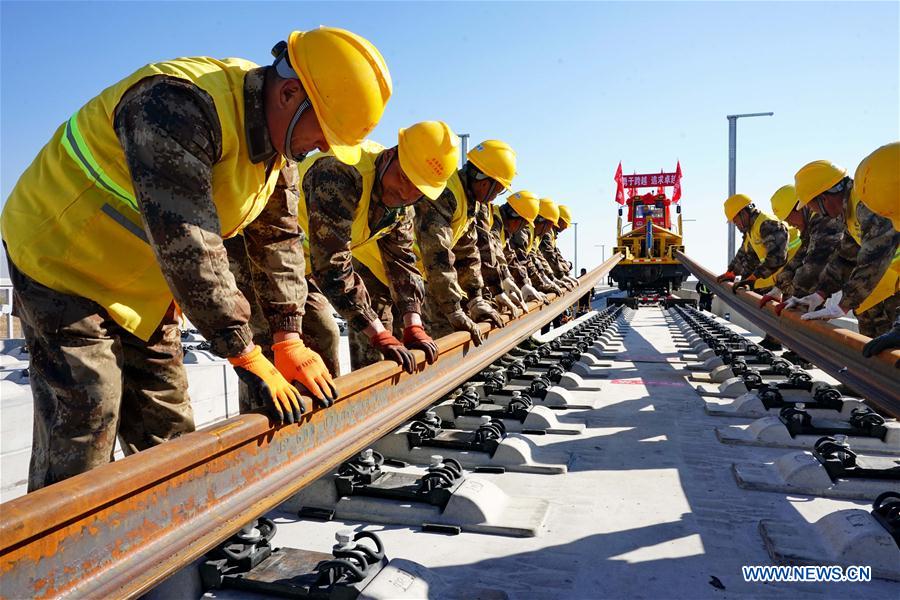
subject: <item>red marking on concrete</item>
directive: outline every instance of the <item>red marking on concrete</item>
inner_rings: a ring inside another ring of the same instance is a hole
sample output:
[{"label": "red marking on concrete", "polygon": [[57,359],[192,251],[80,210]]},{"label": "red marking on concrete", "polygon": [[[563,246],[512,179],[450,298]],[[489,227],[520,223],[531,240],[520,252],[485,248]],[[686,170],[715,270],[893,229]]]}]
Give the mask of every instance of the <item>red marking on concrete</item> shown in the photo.
[{"label": "red marking on concrete", "polygon": [[618,384],[641,385],[650,386],[686,387],[689,385],[683,382],[671,381],[664,381],[644,380],[641,378],[633,378],[631,379],[611,379],[609,383]]}]

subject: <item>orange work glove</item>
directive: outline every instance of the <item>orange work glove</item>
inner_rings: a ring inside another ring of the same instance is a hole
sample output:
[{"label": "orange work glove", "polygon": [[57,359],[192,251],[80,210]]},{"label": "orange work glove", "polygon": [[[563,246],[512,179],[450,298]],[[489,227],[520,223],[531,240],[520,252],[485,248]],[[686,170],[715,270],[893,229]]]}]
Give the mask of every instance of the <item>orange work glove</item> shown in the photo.
[{"label": "orange work glove", "polygon": [[305,346],[301,339],[290,339],[272,344],[275,366],[287,380],[300,384],[326,406],[330,406],[333,400],[337,398],[337,392],[334,386],[332,378],[320,356],[315,352]]},{"label": "orange work glove", "polygon": [[728,271],[716,277],[716,282],[720,283],[724,281],[734,281],[736,277],[736,273]]},{"label": "orange work glove", "polygon": [[254,346],[252,350],[246,354],[228,359],[241,379],[249,387],[251,394],[262,399],[267,404],[271,404],[277,413],[278,421],[283,423],[286,419],[288,423],[299,422],[304,410],[300,394],[262,353],[260,346]]}]

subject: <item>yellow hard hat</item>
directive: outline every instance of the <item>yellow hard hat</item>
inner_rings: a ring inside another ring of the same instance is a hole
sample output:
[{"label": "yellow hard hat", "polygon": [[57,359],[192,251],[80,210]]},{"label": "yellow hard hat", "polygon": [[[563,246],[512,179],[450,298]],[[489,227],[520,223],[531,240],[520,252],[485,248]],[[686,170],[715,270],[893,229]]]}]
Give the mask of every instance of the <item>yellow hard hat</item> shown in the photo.
[{"label": "yellow hard hat", "polygon": [[516,173],[516,155],[512,148],[504,142],[497,140],[485,140],[470,150],[467,154],[467,159],[475,165],[481,172],[502,185],[505,190],[509,188]]},{"label": "yellow hard hat", "polygon": [[795,186],[791,185],[785,185],[778,189],[773,195],[771,199],[771,206],[776,217],[784,222],[794,209],[797,204],[798,200]]},{"label": "yellow hard hat", "polygon": [[560,213],[558,205],[550,198],[542,198],[540,201],[538,215],[549,221],[554,225],[557,225],[559,219]]},{"label": "yellow hard hat", "polygon": [[567,226],[571,224],[572,220],[571,214],[567,206],[561,204],[558,205],[559,215],[559,219],[563,221]]},{"label": "yellow hard hat", "polygon": [[895,142],[880,147],[861,161],[855,173],[853,192],[872,211],[891,220],[895,230],[900,231],[900,142]]},{"label": "yellow hard hat", "polygon": [[739,212],[744,208],[752,204],[752,200],[747,196],[743,194],[735,194],[727,199],[724,204],[724,211],[728,221],[732,221]]},{"label": "yellow hard hat", "polygon": [[408,128],[399,130],[399,161],[404,173],[417,188],[427,197],[432,200],[438,198],[445,188],[447,180],[455,172],[459,155],[459,139],[446,123],[439,121],[422,121]]},{"label": "yellow hard hat", "polygon": [[539,210],[540,202],[536,195],[527,190],[523,190],[513,194],[508,198],[507,202],[512,209],[522,218],[533,225],[534,219],[538,216]]},{"label": "yellow hard hat", "polygon": [[799,201],[798,208],[802,208],[819,195],[838,184],[846,175],[846,170],[839,167],[828,161],[822,160],[817,160],[804,165],[795,175],[795,185]]},{"label": "yellow hard hat", "polygon": [[377,125],[392,93],[392,81],[386,64],[381,54],[369,41],[351,32],[339,28],[321,27],[307,32],[295,31],[290,34],[287,47],[290,65],[298,76],[309,99],[330,149],[337,158],[348,165],[358,163],[360,156],[359,145]]}]

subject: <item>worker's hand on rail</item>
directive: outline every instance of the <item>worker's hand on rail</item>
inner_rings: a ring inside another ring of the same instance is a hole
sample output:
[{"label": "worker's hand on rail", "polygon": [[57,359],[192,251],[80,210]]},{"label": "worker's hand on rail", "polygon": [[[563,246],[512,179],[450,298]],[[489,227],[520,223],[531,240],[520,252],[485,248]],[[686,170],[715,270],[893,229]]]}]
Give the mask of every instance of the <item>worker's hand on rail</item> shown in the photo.
[{"label": "worker's hand on rail", "polygon": [[900,327],[896,326],[892,330],[869,341],[864,347],[862,351],[863,356],[868,358],[878,354],[883,351],[893,349],[900,348]]},{"label": "worker's hand on rail", "polygon": [[280,423],[291,423],[298,422],[305,411],[300,393],[262,353],[260,347],[254,345],[251,350],[241,356],[228,358],[229,362],[233,365],[238,376],[248,386],[251,396],[261,400],[265,405],[273,407]]},{"label": "worker's hand on rail", "polygon": [[736,273],[728,271],[716,277],[716,282],[721,283],[727,281],[734,281],[736,277]]},{"label": "worker's hand on rail", "polygon": [[808,312],[801,317],[802,320],[829,320],[842,317],[846,315],[845,310],[839,305],[842,298],[842,291],[838,291],[827,299],[823,308]]},{"label": "worker's hand on rail", "polygon": [[763,308],[768,302],[773,301],[780,302],[783,296],[783,295],[780,289],[776,285],[763,295],[759,302],[759,308]]},{"label": "worker's hand on rail", "polygon": [[755,282],[757,278],[751,274],[750,276],[742,278],[739,282],[733,283],[732,288],[732,292],[736,295],[738,291],[745,288],[749,288],[753,282]]},{"label": "worker's hand on rail", "polygon": [[472,319],[477,322],[488,322],[493,326],[499,328],[503,327],[504,323],[499,313],[491,307],[487,301],[480,297],[469,301],[467,306],[468,312]]},{"label": "worker's hand on rail", "polygon": [[808,311],[814,311],[825,302],[826,296],[822,293],[817,291],[799,299],[799,303],[807,306]]},{"label": "worker's hand on rail", "polygon": [[801,304],[801,300],[795,296],[791,296],[788,300],[780,302],[774,309],[777,316],[781,316],[782,312],[786,309],[791,309]]},{"label": "worker's hand on rail", "polygon": [[543,286],[541,287],[541,291],[547,293],[556,293],[557,297],[562,295],[562,290],[554,283],[548,280],[548,281],[544,282]]},{"label": "worker's hand on rail", "polygon": [[370,337],[370,342],[371,346],[381,352],[385,359],[393,361],[398,363],[404,371],[411,374],[415,369],[415,362],[414,357],[408,349],[387,330],[383,330]]},{"label": "worker's hand on rail", "polygon": [[569,276],[565,276],[564,278],[570,282],[571,284],[572,282],[573,288],[571,289],[575,289],[579,284],[578,280],[576,278]]},{"label": "worker's hand on rail", "polygon": [[410,349],[417,349],[422,350],[425,354],[427,364],[431,365],[437,360],[438,352],[437,345],[421,325],[410,325],[404,328],[403,337],[403,342],[406,347]]},{"label": "worker's hand on rail", "polygon": [[475,346],[480,346],[484,340],[479,326],[461,310],[457,310],[448,315],[448,321],[455,331],[465,331],[469,333]]},{"label": "worker's hand on rail", "polygon": [[577,286],[577,282],[566,276],[559,278],[560,282],[570,291],[574,290]]},{"label": "worker's hand on rail", "polygon": [[536,300],[546,305],[547,305],[551,302],[543,293],[538,291],[535,287],[530,284],[525,284],[522,288],[522,292],[525,300],[527,301]]},{"label": "worker's hand on rail", "polygon": [[509,312],[513,319],[517,318],[521,313],[520,309],[514,304],[508,295],[504,292],[495,296],[494,299],[500,308]]},{"label": "worker's hand on rail", "polygon": [[304,387],[325,406],[330,406],[338,395],[331,376],[320,355],[305,346],[301,339],[291,339],[278,342],[272,345],[275,366],[287,380],[300,384]]},{"label": "worker's hand on rail", "polygon": [[527,313],[528,309],[523,293],[511,278],[507,277],[501,281],[501,286],[504,292],[508,294],[511,300],[515,303],[522,309],[523,313]]}]

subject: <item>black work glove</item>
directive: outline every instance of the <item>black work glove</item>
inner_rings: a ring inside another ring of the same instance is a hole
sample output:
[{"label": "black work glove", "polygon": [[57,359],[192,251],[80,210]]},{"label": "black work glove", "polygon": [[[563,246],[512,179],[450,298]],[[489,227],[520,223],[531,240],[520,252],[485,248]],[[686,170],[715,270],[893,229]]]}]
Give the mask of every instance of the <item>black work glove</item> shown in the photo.
[{"label": "black work glove", "polygon": [[888,332],[872,339],[865,345],[862,351],[862,355],[867,358],[874,356],[885,350],[900,348],[900,330],[895,328]]}]

